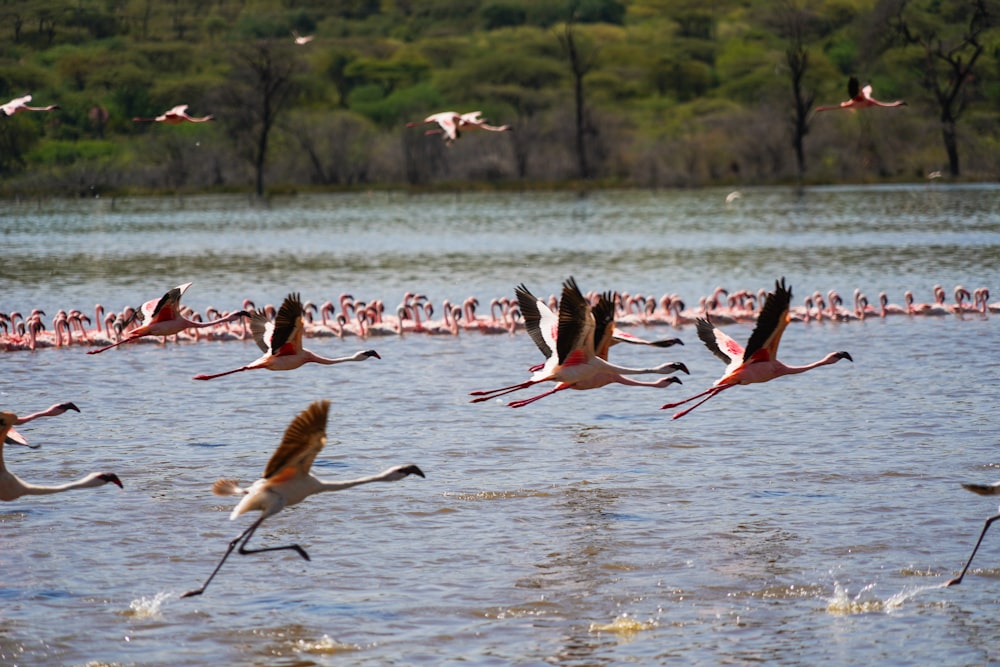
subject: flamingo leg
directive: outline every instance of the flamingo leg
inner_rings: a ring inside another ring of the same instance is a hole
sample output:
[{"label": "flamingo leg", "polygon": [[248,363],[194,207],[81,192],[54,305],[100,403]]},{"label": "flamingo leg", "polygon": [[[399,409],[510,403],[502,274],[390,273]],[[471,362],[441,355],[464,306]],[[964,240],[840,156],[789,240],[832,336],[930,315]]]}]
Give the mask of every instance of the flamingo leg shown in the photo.
[{"label": "flamingo leg", "polygon": [[701,396],[705,396],[704,398],[685,410],[679,411],[672,416],[672,419],[676,419],[681,418],[719,393],[723,390],[736,385],[730,384],[711,388],[711,389],[674,404],[663,405],[661,409],[680,405]]},{"label": "flamingo leg", "polygon": [[200,374],[192,377],[196,380],[208,380],[252,369],[258,366],[244,366],[236,369],[220,373],[208,375],[204,374]]},{"label": "flamingo leg", "polygon": [[983,529],[975,546],[969,558],[958,577],[952,579],[946,582],[945,586],[950,586],[960,584],[972,561],[985,535],[992,523],[1000,518],[1000,514],[999,514],[986,520]]},{"label": "flamingo leg", "polygon": [[91,350],[86,353],[88,354],[97,354],[102,352],[132,341],[136,338],[126,338],[114,343],[110,345],[95,350]]},{"label": "flamingo leg", "polygon": [[529,387],[542,381],[540,380],[529,381],[493,390],[483,390],[470,392],[470,396],[481,396],[480,397],[469,402],[477,403],[508,394],[521,389]]},{"label": "flamingo leg", "polygon": [[540,399],[553,394],[559,391],[569,388],[571,385],[563,383],[559,383],[555,388],[533,397],[526,399],[511,402],[507,406],[514,408],[519,408],[534,402]]},{"label": "flamingo leg", "polygon": [[[660,409],[668,409],[676,407],[706,395],[715,393],[723,387],[714,386],[704,391],[677,402],[669,403],[662,405]],[[733,385],[723,385],[724,388]]]}]

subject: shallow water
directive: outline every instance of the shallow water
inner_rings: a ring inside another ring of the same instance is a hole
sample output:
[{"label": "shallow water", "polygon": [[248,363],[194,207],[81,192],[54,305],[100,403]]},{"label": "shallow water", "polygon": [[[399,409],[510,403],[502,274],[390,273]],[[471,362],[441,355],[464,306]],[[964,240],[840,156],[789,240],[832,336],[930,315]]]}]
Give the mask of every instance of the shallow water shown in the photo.
[{"label": "shallow water", "polygon": [[[6,464],[29,481],[54,483],[106,468],[121,475],[125,491],[112,487],[4,503],[0,512],[0,665],[122,664],[417,665],[788,664],[971,665],[1000,661],[1000,536],[989,535],[961,587],[939,588],[959,571],[995,502],[963,491],[959,482],[1000,480],[996,427],[998,316],[791,324],[780,352],[788,363],[807,363],[833,350],[850,350],[854,360],[764,385],[731,389],[678,421],[658,406],[708,387],[723,370],[690,328],[633,330],[640,335],[679,335],[687,345],[662,351],[618,345],[613,359],[633,367],[677,359],[692,368],[682,386],[563,392],[516,411],[497,401],[471,406],[467,393],[519,381],[539,356],[527,335],[310,340],[309,348],[332,357],[374,346],[382,360],[284,373],[248,373],[199,384],[190,376],[240,366],[259,354],[252,342],[135,345],[89,357],[79,348],[1,354],[4,406],[23,413],[72,399],[83,412],[31,423],[20,430],[42,449],[6,448]],[[928,302],[932,285],[1000,288],[1000,188],[816,188],[799,197],[781,189],[751,190],[729,207],[724,192],[563,194],[298,197],[256,209],[237,197],[13,204],[0,213],[6,260],[0,272],[0,311],[135,305],[191,279],[184,303],[234,309],[243,298],[276,303],[290,290],[318,302],[342,293],[395,304],[410,289],[434,300],[509,296],[518,282],[546,295],[572,274],[584,289],[681,294],[691,305],[718,285],[756,290],[785,275],[798,300],[815,290],[886,292],[898,303],[907,288]],[[227,520],[233,502],[209,492],[216,477],[257,478],[292,416],[320,397],[333,401],[327,447],[313,468],[323,478],[356,478],[406,461],[419,464],[428,477],[316,496],[268,520],[253,538],[257,547],[299,542],[313,557],[309,563],[288,552],[231,557],[202,598],[180,600],[179,593],[199,585],[250,517]],[[751,330],[740,324],[724,327],[739,341]]]}]

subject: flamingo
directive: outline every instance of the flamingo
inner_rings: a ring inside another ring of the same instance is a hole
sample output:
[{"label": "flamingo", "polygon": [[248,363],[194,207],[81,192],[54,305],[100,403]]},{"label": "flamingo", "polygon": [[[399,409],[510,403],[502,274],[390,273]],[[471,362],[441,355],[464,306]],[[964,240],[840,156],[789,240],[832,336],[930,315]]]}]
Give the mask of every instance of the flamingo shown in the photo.
[{"label": "flamingo", "polygon": [[485,119],[481,117],[481,111],[475,111],[459,115],[459,128],[464,129],[473,130],[478,129],[495,132],[500,132],[513,131],[513,128],[506,124],[499,126],[490,125]]},{"label": "flamingo", "polygon": [[144,117],[133,117],[133,122],[160,122],[168,124],[179,124],[185,122],[199,123],[213,121],[215,120],[212,114],[201,117],[193,117],[187,114],[188,104],[176,106],[160,115],[152,118]]},{"label": "flamingo", "polygon": [[29,94],[19,98],[16,98],[0,106],[0,111],[7,116],[13,116],[19,113],[26,112],[45,112],[60,109],[60,106],[54,104],[43,107],[36,107],[28,106],[28,102],[32,101],[32,95]]},{"label": "flamingo", "polygon": [[[982,531],[969,558],[958,577],[956,577],[946,582],[945,586],[950,586],[960,584],[972,561],[985,535],[992,523],[1000,519],[1000,512],[998,514],[987,519],[986,520]],[[963,488],[981,495],[1000,495],[1000,481],[992,484],[962,484]]]},{"label": "flamingo", "polygon": [[262,514],[250,526],[231,542],[221,560],[201,587],[184,593],[183,598],[202,594],[233,550],[239,544],[239,554],[245,554],[294,549],[304,560],[311,560],[306,551],[297,544],[247,550],[247,543],[264,520],[281,511],[284,507],[296,505],[312,494],[330,491],[337,491],[368,483],[397,481],[412,475],[426,477],[418,466],[411,464],[392,467],[377,475],[344,481],[322,481],[310,473],[311,465],[326,443],[326,427],[330,401],[323,400],[315,402],[293,419],[287,428],[280,444],[270,459],[261,478],[248,488],[241,488],[237,480],[219,479],[213,484],[212,493],[222,496],[234,495],[243,497],[230,514],[230,521],[251,510],[259,510]]},{"label": "flamingo", "polygon": [[293,30],[292,33],[296,45],[304,45],[309,43],[314,40],[314,35],[300,36],[297,32]]},{"label": "flamingo", "polygon": [[263,368],[274,371],[293,370],[307,363],[315,363],[329,365],[352,361],[364,361],[372,357],[381,358],[375,350],[360,351],[349,357],[335,358],[328,358],[320,356],[303,347],[302,340],[304,327],[303,308],[299,294],[293,292],[285,298],[274,321],[270,321],[262,311],[255,311],[251,316],[250,326],[254,339],[264,354],[252,363],[233,370],[211,375],[200,374],[193,377],[197,380],[208,380],[239,372]]},{"label": "flamingo", "polygon": [[[55,486],[44,486],[27,483],[6,469],[3,459],[3,448],[0,446],[0,501],[11,501],[25,495],[45,495],[83,488],[92,488],[111,483],[123,488],[121,481],[115,473],[103,472],[91,473],[77,481]],[[14,425],[19,423],[17,416],[9,412],[0,412],[0,439],[5,441]]]},{"label": "flamingo", "polygon": [[905,106],[907,102],[899,100],[889,103],[878,101],[872,97],[872,87],[869,83],[861,87],[857,78],[852,76],[849,80],[848,87],[849,100],[842,102],[838,105],[824,106],[817,107],[814,111],[819,112],[830,110],[845,109],[858,109],[872,107],[894,107]]},{"label": "flamingo", "polygon": [[[176,334],[190,328],[205,328],[227,323],[242,317],[250,317],[247,311],[236,311],[220,319],[206,322],[196,322],[181,315],[180,298],[192,283],[188,282],[172,289],[166,293],[158,300],[146,301],[139,310],[135,311],[133,317],[144,323],[129,331],[121,340],[95,350],[90,350],[87,354],[96,354],[146,336],[157,336],[164,337]],[[130,321],[125,321],[123,327],[128,325]]]},{"label": "flamingo", "polygon": [[[426,117],[422,122],[426,124],[435,123],[438,125],[438,129],[433,129],[425,131],[425,135],[442,134],[446,144],[450,146],[460,136],[459,127],[461,122],[462,116],[456,112],[452,111],[444,111]],[[411,122],[406,124],[406,127],[415,127],[419,123]]]},{"label": "flamingo", "polygon": [[737,342],[717,328],[708,319],[698,318],[697,327],[698,336],[713,353],[728,364],[724,375],[709,389],[679,402],[664,404],[661,409],[673,408],[698,398],[705,396],[693,406],[673,415],[673,420],[681,417],[724,390],[739,385],[766,382],[782,376],[801,373],[820,366],[832,364],[844,359],[854,362],[851,355],[844,351],[831,353],[822,359],[804,366],[788,366],[777,359],[777,350],[783,332],[789,321],[789,308],[791,297],[791,288],[786,288],[783,277],[780,283],[775,282],[775,291],[768,294],[757,323],[744,350]]},{"label": "flamingo", "polygon": [[16,444],[26,446],[33,449],[38,448],[38,445],[32,445],[28,443],[24,437],[14,429],[14,426],[21,425],[42,417],[53,416],[57,416],[63,414],[69,410],[80,412],[79,408],[72,402],[66,402],[53,405],[45,410],[31,414],[27,416],[18,418],[11,426],[7,434],[3,440],[4,444]]},{"label": "flamingo", "polygon": [[481,402],[547,381],[557,382],[556,387],[532,398],[509,403],[509,407],[521,407],[567,388],[591,389],[615,382],[623,384],[662,387],[672,383],[680,383],[678,378],[662,379],[655,383],[645,383],[623,376],[650,373],[669,374],[680,370],[688,372],[682,363],[667,363],[654,368],[636,369],[614,365],[605,360],[612,336],[614,307],[610,295],[604,295],[595,312],[582,294],[573,278],[569,278],[564,284],[557,317],[522,284],[515,289],[527,331],[538,348],[547,358],[546,363],[525,382],[493,390],[471,392],[473,403]]}]

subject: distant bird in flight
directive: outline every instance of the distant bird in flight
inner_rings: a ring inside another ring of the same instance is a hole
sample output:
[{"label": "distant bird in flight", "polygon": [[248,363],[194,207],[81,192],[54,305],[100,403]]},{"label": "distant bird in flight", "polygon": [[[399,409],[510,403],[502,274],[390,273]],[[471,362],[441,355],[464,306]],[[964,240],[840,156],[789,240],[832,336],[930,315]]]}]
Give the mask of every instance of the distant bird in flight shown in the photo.
[{"label": "distant bird in flight", "polygon": [[745,350],[737,342],[717,328],[708,319],[698,318],[696,324],[698,336],[714,354],[727,364],[726,373],[709,389],[679,402],[664,404],[661,409],[673,408],[699,398],[705,397],[693,406],[673,415],[673,420],[681,417],[724,390],[739,385],[766,382],[782,376],[801,373],[825,365],[836,363],[842,359],[853,360],[850,354],[844,351],[831,353],[819,361],[803,366],[789,366],[777,359],[777,351],[783,332],[789,321],[791,288],[786,288],[783,277],[780,283],[776,282],[775,291],[768,294]]},{"label": "distant bird in flight", "polygon": [[[47,495],[76,489],[100,487],[110,482],[122,488],[122,483],[114,473],[104,472],[97,472],[89,474],[77,481],[55,486],[44,486],[27,483],[6,469],[3,458],[3,447],[0,445],[0,501],[11,501],[26,495]],[[8,412],[0,412],[0,441],[5,441],[11,429],[18,421],[17,416]]]},{"label": "distant bird in flight", "polygon": [[0,107],[0,112],[7,116],[13,116],[16,114],[24,112],[45,112],[60,109],[59,105],[50,105],[43,107],[36,107],[28,106],[28,102],[32,101],[32,96],[31,94],[11,100]]},{"label": "distant bird in flight", "polygon": [[[438,125],[437,129],[426,130],[425,135],[442,134],[443,138],[447,145],[451,145],[459,136],[459,125],[461,121],[461,115],[453,111],[446,111],[433,114],[425,118],[421,123],[428,124],[434,123]],[[408,122],[405,127],[414,127],[420,124],[415,122]]]},{"label": "distant bird in flight", "polygon": [[[137,317],[143,324],[127,332],[124,338],[114,343],[98,349],[88,351],[87,354],[97,354],[120,345],[132,342],[142,337],[151,336],[167,337],[190,328],[205,328],[227,323],[243,317],[249,317],[250,313],[243,311],[236,311],[222,318],[206,322],[201,322],[188,319],[181,314],[180,300],[185,291],[193,283],[189,282],[172,289],[160,298],[148,301],[135,311],[133,317]],[[122,326],[126,326],[131,322],[125,321]]]},{"label": "distant bird in flight", "polygon": [[897,107],[907,105],[905,101],[898,100],[890,103],[882,102],[877,100],[872,97],[872,85],[866,84],[862,89],[857,78],[852,76],[849,80],[848,85],[849,100],[842,102],[838,105],[824,106],[817,107],[814,111],[818,112],[830,110],[847,109],[858,109],[876,106],[881,107]]},{"label": "distant bird in flight", "polygon": [[488,123],[482,116],[481,111],[475,111],[462,114],[459,118],[459,130],[472,130],[479,129],[496,132],[501,132],[512,131],[511,126],[507,125],[495,126]]},{"label": "distant bird in flight", "polygon": [[181,597],[190,597],[202,594],[237,545],[239,554],[248,554],[292,549],[307,561],[311,558],[301,546],[294,544],[256,549],[247,549],[247,543],[264,520],[285,508],[298,504],[312,494],[329,491],[337,491],[368,483],[398,481],[410,475],[425,476],[419,467],[411,464],[392,467],[377,475],[344,481],[323,481],[312,475],[310,469],[315,459],[326,443],[326,427],[330,401],[316,401],[290,423],[279,446],[270,459],[261,478],[248,488],[240,487],[237,480],[219,479],[213,485],[213,493],[222,496],[234,495],[243,497],[230,514],[230,521],[249,511],[258,510],[262,514],[246,530],[229,543],[228,548],[216,567],[201,587],[184,593]]},{"label": "distant bird in flight", "polygon": [[263,368],[274,371],[293,370],[307,363],[315,363],[329,365],[352,361],[365,361],[370,358],[381,358],[375,350],[360,351],[349,357],[333,358],[322,357],[303,347],[302,341],[304,329],[303,307],[299,293],[292,293],[287,296],[278,311],[274,321],[270,321],[265,313],[259,310],[250,315],[250,329],[256,343],[264,354],[249,364],[233,370],[215,374],[200,374],[192,378],[198,380],[209,380],[239,372]]},{"label": "distant bird in flight", "polygon": [[213,115],[208,115],[201,117],[193,117],[187,114],[188,104],[176,106],[160,115],[153,118],[141,117],[135,117],[131,120],[135,122],[160,122],[168,124],[179,124],[184,122],[201,123],[215,120]]},{"label": "distant bird in flight", "polygon": [[[946,582],[945,586],[950,586],[959,584],[963,579],[985,535],[992,523],[1000,519],[1000,514],[991,517],[986,520],[982,531],[969,558],[958,577],[956,577]],[[961,484],[964,488],[980,495],[1000,495],[1000,481],[992,484]]]},{"label": "distant bird in flight", "polygon": [[42,417],[53,416],[57,416],[62,414],[69,410],[80,412],[79,408],[72,402],[66,402],[57,404],[51,406],[45,410],[22,417],[18,418],[10,428],[4,440],[4,444],[16,444],[26,446],[33,449],[37,449],[38,445],[30,445],[25,438],[12,427],[15,425],[21,425]]},{"label": "distant bird in flight", "polygon": [[303,45],[307,44],[312,41],[313,41],[314,37],[313,35],[301,36],[295,31],[293,29],[292,33],[294,40],[297,45]]}]

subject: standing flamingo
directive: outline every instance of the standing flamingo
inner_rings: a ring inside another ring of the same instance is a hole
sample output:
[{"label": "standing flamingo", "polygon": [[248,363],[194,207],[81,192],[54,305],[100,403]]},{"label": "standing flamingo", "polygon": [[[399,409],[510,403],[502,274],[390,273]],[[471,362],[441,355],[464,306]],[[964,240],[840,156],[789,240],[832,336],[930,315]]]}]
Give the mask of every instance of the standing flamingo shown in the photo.
[{"label": "standing flamingo", "polygon": [[[43,495],[83,488],[92,488],[102,486],[108,483],[113,483],[122,488],[122,483],[115,473],[101,472],[92,473],[76,481],[56,486],[46,486],[36,485],[25,482],[6,469],[3,459],[3,448],[0,446],[0,501],[11,501],[25,495]],[[14,424],[19,423],[16,415],[8,412],[0,412],[0,440],[5,440]]]},{"label": "standing flamingo", "polygon": [[[950,586],[959,584],[964,577],[985,535],[992,523],[1000,519],[1000,512],[996,515],[991,517],[986,520],[982,531],[969,558],[958,577],[949,580],[945,585]],[[1000,481],[992,484],[961,484],[964,488],[980,495],[1000,495]]]},{"label": "standing flamingo", "polygon": [[822,106],[815,108],[816,112],[841,109],[858,109],[872,107],[895,107],[904,106],[908,103],[899,100],[889,103],[878,101],[871,96],[872,92],[872,86],[868,83],[862,88],[857,78],[852,76],[849,80],[848,87],[849,100],[842,102],[838,105]]},{"label": "standing flamingo", "polygon": [[250,328],[255,341],[264,354],[248,365],[232,370],[211,375],[201,374],[193,377],[197,380],[208,380],[239,372],[263,368],[274,371],[293,370],[307,363],[315,363],[329,365],[352,361],[364,361],[372,357],[381,358],[375,350],[360,351],[349,357],[335,358],[328,358],[317,355],[302,346],[302,340],[304,328],[303,307],[299,294],[293,293],[286,296],[273,322],[261,311],[255,311],[251,316]]},{"label": "standing flamingo", "polygon": [[801,373],[820,366],[832,364],[844,359],[854,362],[851,355],[844,351],[831,353],[819,361],[803,366],[788,366],[777,359],[777,350],[783,332],[789,321],[789,309],[792,289],[785,287],[784,277],[780,283],[776,282],[775,291],[768,294],[757,323],[750,337],[745,350],[734,340],[705,319],[699,318],[697,322],[697,330],[699,337],[712,353],[728,364],[725,373],[710,389],[678,402],[665,404],[661,409],[673,408],[698,398],[705,397],[694,405],[673,415],[673,420],[681,417],[724,390],[739,385],[766,382],[782,376]]},{"label": "standing flamingo", "polygon": [[50,105],[43,107],[36,107],[28,106],[28,102],[32,101],[32,96],[30,94],[19,98],[16,98],[0,106],[0,110],[4,115],[9,116],[24,112],[45,112],[60,109],[58,105]]},{"label": "standing flamingo", "polygon": [[558,317],[522,285],[515,289],[527,331],[538,348],[547,358],[546,363],[525,382],[493,390],[471,392],[473,403],[481,402],[547,381],[557,382],[554,388],[532,398],[511,402],[510,407],[521,407],[567,388],[591,389],[615,382],[623,384],[662,387],[679,381],[676,377],[654,383],[643,383],[623,376],[639,374],[670,374],[679,370],[689,372],[682,363],[668,363],[652,368],[637,369],[618,366],[607,362],[606,356],[612,335],[614,307],[609,295],[604,295],[597,312],[600,322],[574,280],[570,278],[564,284],[559,306]]},{"label": "standing flamingo", "polygon": [[179,124],[185,122],[199,123],[213,121],[215,120],[212,114],[201,117],[193,117],[187,114],[188,104],[176,106],[160,115],[152,118],[146,117],[133,117],[133,122],[160,122],[168,124]]},{"label": "standing flamingo", "polygon": [[65,402],[57,404],[51,406],[45,410],[31,414],[27,416],[18,418],[11,426],[7,434],[3,440],[4,444],[16,444],[26,446],[33,449],[38,448],[38,445],[30,445],[23,436],[14,429],[14,425],[21,425],[29,422],[41,417],[56,416],[63,414],[69,410],[80,412],[79,408],[73,402]]},{"label": "standing flamingo", "polygon": [[283,550],[294,550],[305,560],[311,560],[306,551],[298,544],[252,549],[246,549],[247,543],[261,523],[287,506],[295,505],[314,493],[341,490],[367,483],[398,481],[412,474],[425,477],[420,468],[412,464],[392,467],[377,475],[339,482],[321,480],[310,473],[311,465],[326,443],[325,431],[328,417],[329,401],[323,400],[315,402],[293,419],[287,428],[280,444],[270,459],[261,478],[248,488],[239,487],[237,480],[219,479],[213,484],[212,492],[219,496],[238,495],[244,496],[230,514],[230,521],[251,510],[260,510],[261,516],[230,543],[221,560],[201,587],[184,593],[181,597],[190,597],[202,594],[233,550],[239,544],[239,554],[247,554]]},{"label": "standing flamingo", "polygon": [[[143,324],[129,331],[121,340],[95,350],[90,350],[87,354],[96,354],[146,336],[157,336],[164,337],[175,334],[190,328],[214,327],[250,315],[247,311],[236,311],[220,319],[207,322],[196,322],[181,315],[180,298],[192,283],[188,282],[169,291],[158,300],[151,300],[144,303],[140,309],[135,311],[133,317],[138,318]],[[122,326],[126,326],[130,323],[126,321]]]}]

